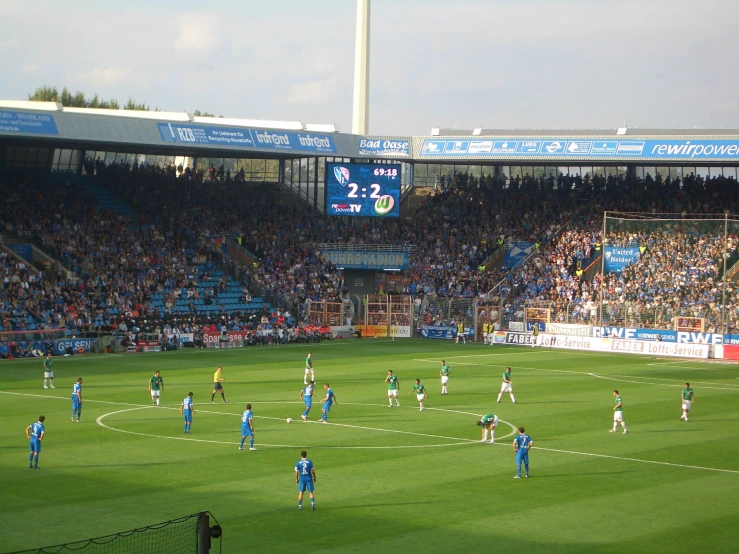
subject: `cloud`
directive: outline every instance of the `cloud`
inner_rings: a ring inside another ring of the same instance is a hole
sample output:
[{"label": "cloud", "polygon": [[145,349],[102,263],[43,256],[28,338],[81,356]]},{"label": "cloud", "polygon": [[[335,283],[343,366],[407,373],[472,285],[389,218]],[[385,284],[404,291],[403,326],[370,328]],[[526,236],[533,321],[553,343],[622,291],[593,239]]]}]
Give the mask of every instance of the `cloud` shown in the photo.
[{"label": "cloud", "polygon": [[36,73],[38,70],[38,65],[34,64],[30,64],[23,67],[22,67],[21,71],[24,73]]},{"label": "cloud", "polygon": [[332,77],[320,80],[314,80],[300,83],[292,84],[285,100],[287,104],[316,104],[329,102],[336,99],[337,95],[338,85],[337,79]]},{"label": "cloud", "polygon": [[16,47],[20,44],[19,43],[18,39],[14,38],[10,38],[3,41],[0,41],[0,51],[8,50]]},{"label": "cloud", "polygon": [[200,58],[216,51],[220,48],[221,44],[220,32],[217,26],[217,22],[213,17],[200,14],[187,14],[180,16],[177,20],[178,35],[174,42],[174,46],[177,51],[181,53]]},{"label": "cloud", "polygon": [[98,86],[112,85],[119,82],[130,73],[130,69],[116,67],[114,68],[96,68],[91,70],[70,75],[68,77],[70,84],[77,86],[83,85]]}]

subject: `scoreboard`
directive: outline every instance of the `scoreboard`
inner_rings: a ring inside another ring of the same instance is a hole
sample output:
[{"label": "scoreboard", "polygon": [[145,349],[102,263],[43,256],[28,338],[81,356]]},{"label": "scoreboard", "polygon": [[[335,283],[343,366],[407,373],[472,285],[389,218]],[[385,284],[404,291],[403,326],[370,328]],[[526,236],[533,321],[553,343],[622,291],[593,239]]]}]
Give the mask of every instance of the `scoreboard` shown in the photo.
[{"label": "scoreboard", "polygon": [[327,215],[338,216],[373,217],[399,217],[401,178],[401,164],[331,163],[326,163],[325,207]]}]

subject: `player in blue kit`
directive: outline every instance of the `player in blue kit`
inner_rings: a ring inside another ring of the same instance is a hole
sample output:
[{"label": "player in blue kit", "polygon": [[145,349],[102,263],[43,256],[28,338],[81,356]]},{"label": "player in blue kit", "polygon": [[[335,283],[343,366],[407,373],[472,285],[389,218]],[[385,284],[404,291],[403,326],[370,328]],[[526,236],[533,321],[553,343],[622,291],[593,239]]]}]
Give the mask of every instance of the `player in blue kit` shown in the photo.
[{"label": "player in blue kit", "polygon": [[524,427],[518,427],[519,435],[513,440],[513,448],[516,455],[517,474],[513,477],[517,479],[521,478],[521,470],[522,462],[525,466],[525,476],[529,478],[529,464],[528,453],[533,445],[533,441],[531,437],[525,433]]},{"label": "player in blue kit", "polygon": [[312,400],[314,388],[314,381],[311,380],[309,384],[305,388],[301,390],[299,397],[304,401],[306,408],[301,418],[306,422],[312,406]]},{"label": "player in blue kit", "polygon": [[307,450],[301,451],[301,459],[295,464],[295,475],[298,486],[298,509],[302,511],[302,501],[305,490],[308,490],[311,502],[311,509],[315,511],[314,483],[316,480],[316,474],[312,461],[307,459]]},{"label": "player in blue kit", "polygon": [[242,436],[239,450],[243,450],[243,447],[246,437],[250,437],[249,450],[252,451],[258,450],[254,446],[254,438],[253,415],[251,408],[251,404],[246,404],[246,411],[243,412],[241,420],[241,434]]},{"label": "player in blue kit", "polygon": [[187,397],[185,397],[181,405],[181,413],[184,417],[184,434],[190,434],[190,428],[192,421],[192,417],[195,412],[193,405],[193,393],[189,392]]},{"label": "player in blue kit", "polygon": [[33,423],[26,428],[26,436],[30,441],[30,445],[29,468],[34,469],[38,469],[38,457],[41,450],[41,442],[45,434],[45,428],[43,424],[45,417],[44,415],[40,415],[37,422]]},{"label": "player in blue kit", "polygon": [[327,423],[327,415],[331,408],[333,404],[338,404],[335,395],[333,391],[327,382],[324,386],[326,391],[326,395],[322,402],[324,403],[322,408],[321,423]]},{"label": "player in blue kit", "polygon": [[75,414],[77,417],[77,422],[80,422],[81,418],[82,401],[81,388],[83,380],[81,377],[77,379],[77,382],[73,385],[72,402],[72,415],[71,419],[74,423],[75,419]]}]

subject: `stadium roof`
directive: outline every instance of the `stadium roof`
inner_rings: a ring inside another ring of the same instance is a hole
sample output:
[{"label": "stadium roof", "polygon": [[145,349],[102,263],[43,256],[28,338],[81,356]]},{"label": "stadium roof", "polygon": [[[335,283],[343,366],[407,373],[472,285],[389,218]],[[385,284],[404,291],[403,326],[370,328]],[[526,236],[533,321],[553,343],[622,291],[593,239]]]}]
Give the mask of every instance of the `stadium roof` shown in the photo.
[{"label": "stadium roof", "polygon": [[433,129],[428,136],[365,136],[342,133],[332,124],[307,124],[297,121],[202,117],[185,112],[166,112],[76,108],[64,108],[58,102],[0,101],[0,139],[6,144],[32,144],[47,147],[119,152],[170,154],[198,157],[240,157],[293,158],[308,156],[324,156],[357,159],[428,160],[434,163],[465,163],[469,161],[508,163],[528,162],[539,163],[577,162],[618,163],[739,163],[739,129],[643,129],[631,128],[609,129]]},{"label": "stadium roof", "polygon": [[21,110],[26,110],[60,112],[89,115],[99,115],[117,117],[144,119],[155,119],[160,121],[210,123],[219,125],[266,128],[279,130],[308,131],[327,133],[338,133],[338,127],[334,124],[307,124],[300,121],[288,121],[196,116],[188,112],[172,112],[112,109],[83,108],[65,107],[58,102],[16,101],[0,100],[0,107]]}]

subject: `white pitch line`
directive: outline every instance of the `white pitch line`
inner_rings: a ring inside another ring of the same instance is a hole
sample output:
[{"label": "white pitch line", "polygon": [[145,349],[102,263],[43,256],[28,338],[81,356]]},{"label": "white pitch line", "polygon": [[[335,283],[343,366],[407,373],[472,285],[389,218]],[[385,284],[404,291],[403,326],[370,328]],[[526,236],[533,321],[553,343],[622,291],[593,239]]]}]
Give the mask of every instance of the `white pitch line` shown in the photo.
[{"label": "white pitch line", "polygon": [[[516,369],[530,370],[548,372],[575,374],[583,376],[594,376],[615,381],[635,383],[638,384],[652,384],[664,386],[677,386],[671,385],[652,383],[641,381],[632,381],[624,379],[617,379],[580,371],[539,368],[527,366],[516,366]],[[727,390],[739,392],[739,387],[735,388],[733,384],[726,387],[701,386],[702,389]],[[457,363],[454,365],[467,365],[487,367],[508,367],[503,365],[491,364],[463,363]],[[635,378],[648,379],[662,379],[660,378],[637,377]],[[433,361],[431,360],[413,360],[416,361]],[[675,379],[674,381],[683,383],[682,381]],[[695,381],[695,383],[709,383]],[[712,369],[714,372],[719,370]],[[613,374],[618,376],[620,374]]]},{"label": "white pitch line", "polygon": [[[259,442],[260,446],[287,448],[299,448],[303,447],[318,448],[351,449],[396,449],[419,448],[430,448],[465,445],[478,443],[478,440],[449,437],[427,434],[375,428],[343,424],[329,423],[329,425],[384,432],[399,433],[451,440],[455,442],[436,445],[373,446],[318,446],[269,444]],[[155,408],[152,406],[137,406],[137,407],[120,410],[101,415],[95,420],[98,425],[109,430],[133,435],[154,438],[161,438],[175,440],[189,440],[197,442],[234,445],[239,442],[220,441],[205,439],[195,439],[188,437],[178,437],[162,435],[157,435],[120,429],[106,425],[102,421],[105,417],[137,410]],[[215,412],[201,409],[197,412],[204,413],[238,416],[240,414],[235,414],[223,412]],[[253,416],[257,418],[283,421],[282,418],[263,416]],[[513,431],[507,435],[503,436],[498,440],[510,437],[516,431]],[[513,425],[500,419],[513,429]],[[178,409],[171,407],[163,407],[167,409]],[[309,421],[307,423],[319,423],[316,421]]]},{"label": "white pitch line", "polygon": [[600,458],[620,460],[650,464],[669,466],[683,468],[720,472],[735,474],[739,474],[739,470],[735,470],[698,466],[656,461],[608,455],[565,450],[542,447],[536,447],[532,450],[539,450],[552,452],[563,453]]},{"label": "white pitch line", "polygon": [[[566,373],[582,375],[587,375],[586,372],[567,370],[550,369],[538,368],[526,366],[514,366],[518,369],[525,369],[532,370],[549,372]],[[466,363],[455,363],[455,365],[468,365],[484,367],[491,368],[501,368],[508,367],[507,365],[497,364],[491,364],[473,363],[470,362]],[[436,361],[432,360],[415,359],[412,361]]]},{"label": "white pitch line", "polygon": [[[484,366],[489,367],[488,365],[479,363],[465,362],[460,362],[452,361],[452,363],[456,366],[462,365],[463,366],[467,365],[468,366]],[[412,361],[416,361],[429,362],[438,363],[438,360],[424,359],[415,359]]]},{"label": "white pitch line", "polygon": [[[479,442],[472,439],[450,437],[428,434],[353,425],[337,423],[330,423],[329,425],[374,431],[421,436],[456,441],[460,444]],[[84,399],[83,403],[88,402],[127,406],[133,406],[133,408],[105,414],[98,419],[111,415],[128,411],[156,407],[149,405],[108,401]],[[4,391],[0,391],[3,394],[59,399],[66,401],[66,397]],[[211,414],[239,416],[240,414],[235,413],[215,411],[198,408],[198,412]],[[477,414],[446,409],[429,407],[428,410],[456,413],[481,417]],[[300,404],[295,401],[254,401],[255,404]],[[381,404],[342,403],[346,405],[373,406],[375,407],[386,406]],[[255,419],[265,419],[282,421],[283,418],[255,415]],[[512,432],[500,438],[507,438],[515,433],[515,426],[503,420],[498,420],[512,427]],[[110,428],[117,431],[144,436],[157,436]],[[160,409],[177,410],[180,406],[159,406]],[[180,440],[186,440],[182,437],[171,437]],[[308,423],[319,423],[316,421],[308,421]],[[217,441],[202,441],[206,442],[219,442]],[[407,448],[405,447],[391,447],[395,448]],[[351,447],[355,448],[365,448],[363,447]],[[427,447],[422,445],[417,447]],[[101,424],[102,427],[108,427]]]},{"label": "white pitch line", "polygon": [[441,356],[437,359],[414,359],[414,361],[425,361],[440,362],[441,359],[452,360],[464,358],[481,357],[504,356],[510,356],[532,354],[539,351],[533,351],[531,352],[506,352],[496,353],[478,354],[472,355],[450,356],[443,357]]},{"label": "white pitch line", "polygon": [[723,368],[699,367],[684,367],[676,366],[676,364],[699,363],[698,360],[673,360],[675,361],[660,362],[648,363],[645,365],[655,367],[668,366],[669,369],[676,370],[705,371],[727,371],[731,370],[731,366],[735,366],[735,363],[725,363],[721,364],[718,362],[711,362],[707,361],[702,363],[706,364],[725,365],[730,367]]},{"label": "white pitch line", "polygon": [[[135,410],[153,408],[153,406],[108,401],[92,400],[86,400],[90,402],[134,406],[134,408],[108,413],[98,417],[96,421],[100,426],[113,431],[151,438],[161,438],[173,440],[181,440],[207,443],[235,445],[239,443],[233,442],[219,441],[181,437],[154,435],[112,428],[102,423],[102,419],[110,415]],[[739,474],[738,470],[732,470],[689,465],[607,455],[564,450],[541,447],[536,447],[536,450],[547,451],[593,457],[628,461],[700,470]],[[479,443],[478,440],[449,438],[457,442],[437,445],[392,446],[394,447],[380,446],[371,447],[361,446],[311,446],[311,448],[344,449],[392,449],[429,448],[465,445]],[[4,391],[0,391],[3,394],[60,399],[67,399],[63,397]],[[265,444],[260,443],[261,446],[280,448],[299,448],[302,446]],[[501,445],[503,443],[497,442],[512,435],[515,431],[507,435],[498,438],[495,444]],[[212,413],[228,415],[239,415],[229,413],[206,411]],[[427,408],[442,411],[454,411],[438,408]],[[500,421],[516,429],[513,425],[500,419]],[[457,412],[468,415],[476,415],[463,412]],[[163,407],[170,409],[178,409],[174,407]]]},{"label": "white pitch line", "polygon": [[492,356],[515,355],[521,355],[534,354],[541,351],[531,350],[533,351],[521,352],[509,352],[491,353],[481,354],[453,356],[448,357],[447,359],[467,358],[476,357],[488,357]]},{"label": "white pitch line", "polygon": [[[633,378],[649,380],[668,381],[680,383],[680,386],[684,385],[685,381],[681,379],[656,378],[654,377],[645,377],[629,375],[617,374],[610,374],[610,376],[626,377]],[[690,382],[693,384],[700,384],[713,385],[718,384],[713,382],[707,382],[695,381],[691,380]],[[739,385],[729,385],[725,385],[731,387],[736,387],[736,390],[739,390]]]},{"label": "white pitch line", "polygon": [[[654,383],[642,381],[637,381],[617,378],[609,377],[593,373],[588,373],[587,375],[598,378],[618,382],[622,382],[635,384],[659,386],[678,388],[682,388],[682,385],[672,384],[658,383]],[[739,389],[735,388],[716,387],[706,386],[701,386],[700,389],[719,390],[731,391],[735,392],[739,392]]]}]

